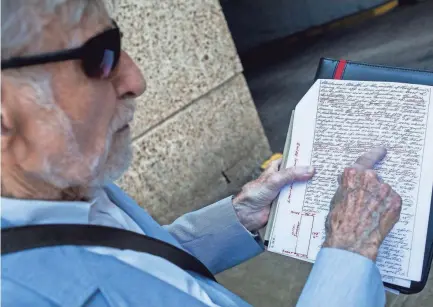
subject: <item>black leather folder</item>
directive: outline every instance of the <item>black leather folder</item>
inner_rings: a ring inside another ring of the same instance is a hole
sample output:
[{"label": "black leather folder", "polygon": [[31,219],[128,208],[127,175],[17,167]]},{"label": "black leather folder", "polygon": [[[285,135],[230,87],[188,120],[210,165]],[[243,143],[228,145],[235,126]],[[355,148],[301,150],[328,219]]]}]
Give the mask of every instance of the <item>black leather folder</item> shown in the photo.
[{"label": "black leather folder", "polygon": [[[414,70],[414,69],[390,67],[378,65],[360,63],[344,60],[337,60],[322,58],[319,63],[315,79],[339,79],[348,80],[371,81],[379,81],[396,82],[427,85],[433,86],[433,71]],[[410,288],[407,288],[385,283],[386,287],[391,288],[406,294],[412,294],[420,292],[425,286],[427,281],[433,257],[433,198],[430,204],[430,213],[424,259],[422,275],[420,282],[412,282]]]}]

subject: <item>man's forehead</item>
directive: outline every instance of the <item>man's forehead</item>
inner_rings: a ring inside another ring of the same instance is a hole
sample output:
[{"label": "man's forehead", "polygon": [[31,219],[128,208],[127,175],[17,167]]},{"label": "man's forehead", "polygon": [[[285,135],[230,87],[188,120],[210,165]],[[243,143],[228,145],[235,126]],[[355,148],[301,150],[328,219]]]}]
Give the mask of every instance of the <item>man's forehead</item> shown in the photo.
[{"label": "man's forehead", "polygon": [[[52,43],[59,49],[63,49],[77,47],[83,44],[85,41],[112,26],[112,21],[107,14],[102,13],[96,16],[94,15],[89,17],[84,15],[77,23],[71,26],[63,23],[59,18],[57,18],[46,24],[43,29],[40,37],[49,44]],[[56,37],[58,41],[56,43]]]}]

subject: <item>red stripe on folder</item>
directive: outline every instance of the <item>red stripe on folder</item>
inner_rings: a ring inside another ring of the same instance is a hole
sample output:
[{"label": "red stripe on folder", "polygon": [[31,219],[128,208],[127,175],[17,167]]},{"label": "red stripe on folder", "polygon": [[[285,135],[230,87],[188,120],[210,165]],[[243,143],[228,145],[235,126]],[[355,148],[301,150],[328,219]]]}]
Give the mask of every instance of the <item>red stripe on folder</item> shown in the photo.
[{"label": "red stripe on folder", "polygon": [[345,60],[340,60],[337,65],[333,78],[336,79],[342,79],[343,77],[344,72],[346,67],[347,61]]}]

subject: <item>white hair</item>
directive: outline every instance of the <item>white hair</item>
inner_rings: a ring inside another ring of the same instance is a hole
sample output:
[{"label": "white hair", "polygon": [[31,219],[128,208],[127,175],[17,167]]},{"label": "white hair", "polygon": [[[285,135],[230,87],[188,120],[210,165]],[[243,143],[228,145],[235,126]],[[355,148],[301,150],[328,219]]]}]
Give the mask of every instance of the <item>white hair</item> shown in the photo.
[{"label": "white hair", "polygon": [[[21,51],[31,46],[31,53],[37,53],[43,42],[38,38],[41,34],[45,25],[50,20],[45,17],[51,14],[60,15],[61,22],[66,26],[70,27],[79,23],[85,13],[88,17],[93,17],[101,14],[113,12],[114,6],[114,2],[105,0],[1,0],[1,60],[20,55]],[[25,71],[18,69],[6,72],[14,82],[26,85],[33,89],[35,96],[35,103],[47,108],[53,108],[53,97],[51,87],[51,75],[41,67],[37,68],[33,67],[26,67]],[[74,46],[74,41],[69,43]]]},{"label": "white hair", "polygon": [[[103,0],[1,0],[1,55],[2,59],[13,57],[23,49],[32,44],[33,48],[38,48],[37,42],[37,38],[42,31],[46,23],[50,21],[46,17],[54,13],[64,25],[70,27],[79,23],[84,13],[89,17],[97,16],[103,13],[109,13],[114,8],[114,2]],[[31,51],[37,52],[36,49]]]}]

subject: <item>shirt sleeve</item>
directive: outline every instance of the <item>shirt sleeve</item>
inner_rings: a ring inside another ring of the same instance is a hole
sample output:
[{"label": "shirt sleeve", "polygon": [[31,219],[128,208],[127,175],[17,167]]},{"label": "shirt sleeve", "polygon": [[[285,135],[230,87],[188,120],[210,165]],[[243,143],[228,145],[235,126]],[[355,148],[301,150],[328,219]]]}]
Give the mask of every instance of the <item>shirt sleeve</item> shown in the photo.
[{"label": "shirt sleeve", "polygon": [[216,274],[241,263],[253,257],[262,252],[264,248],[260,236],[251,234],[239,221],[232,204],[232,197],[228,197],[220,201],[196,211],[183,215],[171,224],[164,227],[168,230],[183,247],[195,256],[207,266],[212,273]]},{"label": "shirt sleeve", "polygon": [[318,256],[300,297],[298,302],[297,307],[316,307],[323,306],[344,307],[348,306],[357,307],[371,306],[378,307],[383,307],[385,304],[385,295],[384,288],[379,271],[374,262],[367,258],[358,254],[339,249],[331,248],[322,248]]}]

